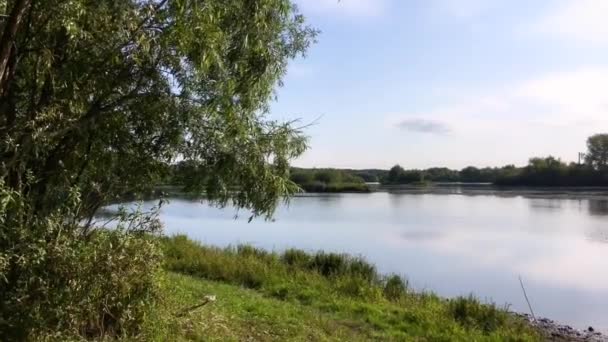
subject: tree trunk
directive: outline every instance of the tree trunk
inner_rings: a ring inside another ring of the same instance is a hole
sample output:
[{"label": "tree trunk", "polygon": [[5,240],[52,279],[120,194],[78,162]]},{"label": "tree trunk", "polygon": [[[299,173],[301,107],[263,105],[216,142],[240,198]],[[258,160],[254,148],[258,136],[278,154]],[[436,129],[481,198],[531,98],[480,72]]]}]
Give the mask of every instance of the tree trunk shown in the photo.
[{"label": "tree trunk", "polygon": [[5,81],[7,78],[5,75],[13,46],[15,43],[15,37],[21,25],[24,13],[31,3],[31,0],[17,0],[4,27],[4,32],[2,33],[2,37],[0,41],[0,80],[3,80],[0,84],[0,93],[3,93],[6,86]]}]

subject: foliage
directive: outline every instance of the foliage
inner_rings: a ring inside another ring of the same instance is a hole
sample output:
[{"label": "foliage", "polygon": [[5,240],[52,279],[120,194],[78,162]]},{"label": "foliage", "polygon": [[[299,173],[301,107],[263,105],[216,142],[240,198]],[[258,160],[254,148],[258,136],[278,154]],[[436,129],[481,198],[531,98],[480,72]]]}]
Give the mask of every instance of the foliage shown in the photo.
[{"label": "foliage", "polygon": [[354,173],[346,170],[332,169],[310,169],[292,168],[290,175],[290,179],[300,187],[307,192],[369,192],[369,189],[364,180]]},{"label": "foliage", "polygon": [[148,305],[154,304],[155,274],[161,257],[151,236],[160,226],[153,216],[118,212],[118,228],[96,231],[91,221],[100,207],[119,198],[144,193],[166,178],[175,162],[181,161],[189,176],[182,179],[186,188],[216,203],[250,208],[254,216],[270,216],[279,200],[299,189],[289,178],[289,162],[306,149],[306,139],[294,124],[272,121],[265,115],[291,59],[303,54],[316,35],[290,0],[126,0],[122,1],[52,0],[10,0],[1,2],[5,12],[0,21],[0,233],[0,339],[38,338],[49,331],[89,337],[137,334]]},{"label": "foliage", "polygon": [[6,185],[25,194],[42,217],[62,204],[70,187],[79,187],[84,195],[83,204],[90,215],[106,201],[128,192],[139,192],[154,186],[166,172],[166,166],[177,160],[185,161],[195,171],[186,180],[191,191],[206,192],[207,197],[221,203],[232,201],[238,206],[251,208],[256,215],[270,214],[279,198],[298,189],[288,179],[289,161],[303,152],[307,141],[292,124],[271,121],[264,117],[276,86],[285,72],[288,60],[303,53],[316,33],[304,24],[304,20],[290,0],[196,0],[58,1],[15,0],[7,2],[12,16],[0,24],[5,33],[16,28],[15,36],[2,36],[0,48],[0,138],[3,142],[0,152],[0,174]]},{"label": "foliage", "polygon": [[385,297],[391,300],[398,300],[407,294],[407,289],[408,285],[400,276],[396,275],[390,275],[387,279],[383,290]]},{"label": "foliage", "polygon": [[495,304],[483,304],[477,299],[471,295],[467,297],[458,297],[449,301],[448,308],[449,313],[453,316],[455,320],[466,326],[478,328],[486,332],[490,332],[505,324],[509,317],[505,310],[498,309]]},{"label": "foliage", "polygon": [[157,278],[161,259],[161,254],[155,238],[147,234],[156,226],[154,216],[133,213],[122,216],[114,230],[90,230],[84,237],[78,214],[73,208],[80,208],[79,192],[72,191],[65,206],[43,219],[35,216],[22,215],[18,217],[10,215],[19,209],[19,213],[29,213],[29,202],[24,200],[18,193],[0,186],[0,265],[0,340],[42,339],[45,335],[53,339],[66,339],[70,337],[135,336],[158,296]]},{"label": "foliage", "polygon": [[388,174],[384,182],[386,184],[404,184],[415,183],[424,181],[424,173],[419,170],[406,170],[399,165],[396,165],[390,169]]},{"label": "foliage", "polygon": [[605,170],[608,166],[608,134],[596,134],[588,138],[587,143],[588,152],[585,157],[586,163],[592,167],[597,170]]},{"label": "foliage", "polygon": [[406,170],[398,165],[394,166],[382,181],[385,184],[410,184],[419,182],[423,180],[434,182],[492,183],[503,186],[608,186],[608,134],[597,134],[588,138],[587,143],[588,150],[585,156],[585,164],[565,163],[559,159],[552,156],[531,158],[527,166],[517,167],[510,165],[499,168],[478,168],[470,166],[458,171],[445,168],[431,168],[424,170]]},{"label": "foliage", "polygon": [[[531,341],[541,340],[535,331],[519,319],[493,307],[487,307],[475,299],[466,300],[464,311],[452,310],[449,302],[430,294],[418,294],[408,290],[405,282],[398,276],[383,277],[378,274],[373,266],[360,259],[341,254],[313,253],[292,249],[280,253],[270,253],[251,246],[222,249],[204,246],[189,240],[182,235],[162,239],[167,258],[165,267],[176,272],[195,276],[195,278],[173,275],[169,298],[175,302],[173,312],[197,303],[206,294],[217,294],[217,302],[200,310],[192,312],[182,321],[173,322],[166,334],[173,339],[236,340],[251,338],[274,341],[293,340],[352,340],[356,341],[383,340],[501,341],[506,340]],[[241,276],[250,272],[258,275],[260,282],[255,286],[248,286]],[[497,316],[506,318],[498,321],[491,313],[495,308]]]},{"label": "foliage", "polygon": [[466,183],[493,183],[498,178],[506,172],[515,168],[516,167],[512,165],[508,165],[501,168],[492,168],[488,167],[484,168],[478,168],[471,166],[465,168],[460,171],[460,176],[459,181]]},{"label": "foliage", "polygon": [[431,182],[460,182],[460,172],[443,167],[439,168],[431,168],[424,170],[424,179]]},{"label": "foliage", "polygon": [[602,170],[594,168],[590,165],[581,165],[573,163],[567,164],[556,158],[550,156],[545,158],[531,158],[528,165],[522,168],[514,169],[509,173],[505,173],[498,178],[495,183],[504,186],[517,186],[521,185],[530,186],[604,186],[608,185],[608,174]]}]

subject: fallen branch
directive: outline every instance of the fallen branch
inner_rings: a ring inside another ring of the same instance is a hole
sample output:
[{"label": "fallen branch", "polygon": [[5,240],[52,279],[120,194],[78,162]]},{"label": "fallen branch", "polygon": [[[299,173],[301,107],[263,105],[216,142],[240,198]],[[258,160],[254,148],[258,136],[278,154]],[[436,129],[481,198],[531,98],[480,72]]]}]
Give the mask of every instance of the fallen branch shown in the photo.
[{"label": "fallen branch", "polygon": [[216,300],[216,296],[207,295],[202,303],[186,308],[182,310],[176,314],[176,317],[182,317],[197,309],[198,309]]}]

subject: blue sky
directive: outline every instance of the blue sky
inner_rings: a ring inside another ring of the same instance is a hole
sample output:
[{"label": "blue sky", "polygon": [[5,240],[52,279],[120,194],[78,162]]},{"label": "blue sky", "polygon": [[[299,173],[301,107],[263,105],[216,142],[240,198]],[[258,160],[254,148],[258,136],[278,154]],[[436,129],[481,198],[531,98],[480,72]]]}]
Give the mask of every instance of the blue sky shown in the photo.
[{"label": "blue sky", "polygon": [[388,168],[397,163],[407,168],[484,166],[523,165],[532,156],[554,155],[566,161],[575,160],[579,151],[584,151],[586,137],[594,133],[608,131],[608,0],[340,0],[295,0],[311,25],[322,31],[316,44],[311,47],[306,58],[292,62],[283,87],[278,90],[278,101],[272,105],[272,116],[284,120],[300,118],[304,124],[320,119],[305,131],[311,138],[309,151],[293,164],[300,166],[320,167]]}]

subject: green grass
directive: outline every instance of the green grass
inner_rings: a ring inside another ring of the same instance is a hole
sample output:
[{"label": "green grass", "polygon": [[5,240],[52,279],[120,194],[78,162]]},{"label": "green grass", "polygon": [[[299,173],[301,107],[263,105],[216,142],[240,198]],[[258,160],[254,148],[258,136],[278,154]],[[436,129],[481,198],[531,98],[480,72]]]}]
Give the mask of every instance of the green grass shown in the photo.
[{"label": "green grass", "polygon": [[[164,316],[150,319],[144,330],[145,340],[206,341],[321,341],[325,340],[364,341],[539,341],[541,337],[522,321],[498,307],[481,303],[473,297],[464,297],[451,300],[442,299],[432,294],[413,293],[399,276],[380,276],[374,267],[361,259],[340,254],[323,253],[311,254],[298,250],[290,250],[281,254],[271,253],[249,246],[221,249],[202,246],[181,236],[163,240],[166,257],[166,268],[170,271],[165,282]],[[177,314],[203,301],[206,295],[215,295],[217,300],[182,316]]]}]

